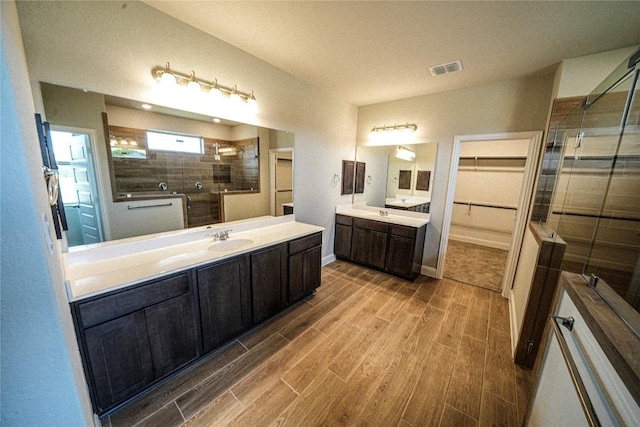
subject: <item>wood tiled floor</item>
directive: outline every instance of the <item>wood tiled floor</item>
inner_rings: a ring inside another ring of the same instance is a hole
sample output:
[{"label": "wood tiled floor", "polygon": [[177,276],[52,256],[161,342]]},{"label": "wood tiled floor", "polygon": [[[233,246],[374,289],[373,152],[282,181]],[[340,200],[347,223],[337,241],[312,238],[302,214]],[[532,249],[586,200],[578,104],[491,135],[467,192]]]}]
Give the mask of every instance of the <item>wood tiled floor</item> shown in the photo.
[{"label": "wood tiled floor", "polygon": [[284,426],[435,426],[520,425],[527,405],[527,373],[511,361],[507,301],[497,293],[448,279],[434,280],[423,276],[411,283],[351,264],[337,261],[323,268],[322,284],[316,294],[240,337],[200,362],[102,420],[104,426]]}]

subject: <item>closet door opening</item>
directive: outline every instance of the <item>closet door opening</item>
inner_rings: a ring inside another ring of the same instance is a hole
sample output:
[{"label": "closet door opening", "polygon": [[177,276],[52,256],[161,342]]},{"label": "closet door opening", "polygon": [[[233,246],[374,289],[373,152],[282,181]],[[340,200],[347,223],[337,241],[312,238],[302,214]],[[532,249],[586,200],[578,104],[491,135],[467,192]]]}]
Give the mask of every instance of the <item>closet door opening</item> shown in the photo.
[{"label": "closet door opening", "polygon": [[445,228],[441,248],[440,276],[503,293],[510,288],[513,278],[517,257],[530,207],[539,147],[540,133],[485,135],[455,138],[450,184],[445,217]]}]

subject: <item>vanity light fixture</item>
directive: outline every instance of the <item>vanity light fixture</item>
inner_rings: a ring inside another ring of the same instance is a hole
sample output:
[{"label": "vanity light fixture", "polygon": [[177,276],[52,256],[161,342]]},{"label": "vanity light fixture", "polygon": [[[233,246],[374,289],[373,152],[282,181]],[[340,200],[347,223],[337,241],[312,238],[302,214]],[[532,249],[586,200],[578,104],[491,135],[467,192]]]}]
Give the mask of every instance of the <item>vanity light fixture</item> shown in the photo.
[{"label": "vanity light fixture", "polygon": [[401,159],[410,161],[414,160],[416,156],[415,152],[412,148],[405,146],[398,146],[396,157],[397,157]]},{"label": "vanity light fixture", "polygon": [[238,90],[236,84],[231,87],[219,84],[216,79],[209,81],[196,77],[194,70],[191,74],[187,74],[177,71],[171,69],[168,62],[165,67],[157,66],[151,70],[152,75],[155,80],[162,84],[168,82],[179,85],[210,93],[215,96],[226,95],[237,103],[246,102],[253,111],[257,111],[257,103],[253,91],[247,92]]},{"label": "vanity light fixture", "polygon": [[416,124],[405,123],[407,124],[400,124],[402,125],[395,124],[392,126],[388,126],[384,125],[380,127],[373,127],[371,131],[372,133],[383,132],[395,132],[404,131],[402,132],[409,131],[414,132],[418,129]]}]

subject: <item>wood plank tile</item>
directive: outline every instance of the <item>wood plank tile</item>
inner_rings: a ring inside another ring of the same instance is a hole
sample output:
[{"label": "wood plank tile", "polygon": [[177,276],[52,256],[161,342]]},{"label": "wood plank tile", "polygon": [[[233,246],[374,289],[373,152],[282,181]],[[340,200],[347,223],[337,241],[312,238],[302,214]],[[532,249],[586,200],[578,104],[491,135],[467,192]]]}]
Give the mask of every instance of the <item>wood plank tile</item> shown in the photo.
[{"label": "wood plank tile", "polygon": [[229,388],[254,369],[287,345],[289,342],[277,333],[269,337],[259,345],[253,348],[224,367],[177,399],[176,402],[185,418],[189,418]]},{"label": "wood plank tile", "polygon": [[279,333],[287,339],[291,341],[303,333],[307,328],[311,327],[319,320],[334,308],[339,305],[341,301],[331,295],[329,297],[293,321],[280,330]]},{"label": "wood plank tile", "polygon": [[306,355],[312,351],[326,336],[314,328],[310,328],[288,345],[271,357],[260,366],[247,375],[239,382],[231,388],[232,392],[243,405],[247,406],[254,400],[271,387],[280,377],[297,363]]},{"label": "wood plank tile", "polygon": [[514,427],[518,426],[516,411],[516,406],[512,403],[504,400],[490,392],[483,391],[481,412],[479,426],[497,426]]},{"label": "wood plank tile", "polygon": [[510,334],[494,329],[490,329],[488,334],[487,353],[484,378],[484,390],[492,393],[512,403],[516,404],[515,395],[515,375],[513,362],[511,358]]},{"label": "wood plank tile", "polygon": [[412,284],[403,284],[401,288],[391,296],[379,311],[378,316],[391,322],[396,318],[398,314],[410,300],[416,289]]},{"label": "wood plank tile", "polygon": [[295,426],[293,427],[318,425],[320,419],[324,418],[326,413],[332,405],[335,400],[341,395],[345,384],[337,375],[325,368],[316,380],[276,418],[271,424],[274,426]]},{"label": "wood plank tile", "polygon": [[435,342],[425,356],[420,370],[417,374],[417,382],[402,417],[413,426],[433,426],[438,425],[444,405],[447,388],[452,374],[453,366],[451,362],[455,357],[455,351],[450,348]]},{"label": "wood plank tile", "polygon": [[495,329],[508,333],[510,332],[510,326],[509,313],[508,300],[504,298],[498,293],[491,293],[490,308],[489,327]]},{"label": "wood plank tile", "polygon": [[525,418],[529,400],[529,391],[530,389],[529,376],[532,372],[514,363],[516,386],[516,402],[518,421],[518,425],[523,425],[524,418]]},{"label": "wood plank tile", "polygon": [[171,402],[136,425],[140,427],[155,427],[160,425],[169,427],[182,425],[184,423],[184,419],[174,402]]},{"label": "wood plank tile", "polygon": [[389,323],[383,319],[374,316],[357,334],[355,337],[345,342],[340,351],[332,360],[328,367],[342,379],[346,381],[354,370],[361,364],[372,345],[377,340],[383,335],[387,327],[389,327]]},{"label": "wood plank tile", "polygon": [[356,423],[359,426],[369,426],[374,425],[389,426],[398,424],[401,418],[412,391],[417,380],[417,375],[421,370],[421,361],[414,355],[408,352],[403,352],[396,358],[373,396],[370,400]]},{"label": "wood plank tile", "polygon": [[382,367],[365,360],[356,369],[344,388],[340,397],[337,401],[333,403],[323,418],[319,420],[318,425],[333,426],[346,426],[353,425],[364,410],[368,401],[372,398],[384,376],[384,371]]},{"label": "wood plank tile", "polygon": [[418,321],[417,317],[401,312],[395,321],[389,327],[385,328],[384,332],[380,338],[373,344],[368,357],[371,361],[385,368],[389,367],[411,334]]},{"label": "wood plank tile", "polygon": [[207,427],[213,425],[225,425],[237,416],[244,410],[243,406],[231,392],[227,391],[214,400],[188,420],[183,427]]},{"label": "wood plank tile", "polygon": [[441,310],[446,311],[450,302],[454,295],[458,286],[458,282],[444,278],[440,282],[436,290],[430,300],[429,305],[433,307]]},{"label": "wood plank tile", "polygon": [[461,412],[449,405],[445,404],[439,426],[444,427],[478,427],[478,421]]},{"label": "wood plank tile", "polygon": [[438,342],[453,349],[457,349],[460,343],[462,337],[467,315],[468,308],[467,307],[456,302],[451,302],[447,311],[446,311],[444,320],[438,336]]},{"label": "wood plank tile", "polygon": [[317,351],[312,351],[303,358],[294,366],[289,369],[283,376],[284,381],[297,392],[300,393],[305,390],[330,363],[336,355],[342,351],[346,343],[351,343],[354,337],[361,331],[351,324],[344,322],[331,334],[323,339],[319,345]]},{"label": "wood plank tile", "polygon": [[489,322],[490,304],[490,297],[487,291],[476,288],[484,293],[484,296],[478,296],[478,292],[474,292],[471,301],[466,322],[464,329],[464,333],[475,338],[486,342]]},{"label": "wood plank tile", "polygon": [[201,361],[156,387],[152,392],[144,394],[126,406],[111,414],[110,418],[113,427],[129,426],[147,417],[209,377],[248,351],[237,341],[233,341],[206,357]]},{"label": "wood plank tile", "polygon": [[342,302],[317,321],[314,327],[325,334],[329,334],[339,326],[344,320],[344,316],[354,310],[356,310],[366,302],[358,293],[355,293],[356,287],[352,286],[347,287],[353,291],[350,296],[345,299],[338,296],[335,297],[342,301]]},{"label": "wood plank tile", "polygon": [[240,427],[267,425],[280,415],[284,409],[292,403],[298,396],[292,389],[281,380],[278,380],[271,388],[264,393],[249,406],[227,426]]},{"label": "wood plank tile", "polygon": [[436,339],[437,338],[445,316],[445,312],[428,306],[420,318],[413,332],[409,338],[405,343],[405,348],[409,351],[416,355],[424,355],[428,354],[430,348],[433,346]]},{"label": "wood plank tile", "polygon": [[369,298],[364,300],[363,304],[358,309],[353,311],[345,316],[344,320],[359,327],[363,327],[369,321],[371,317],[376,316],[377,314],[388,299],[392,297],[392,294],[386,290],[382,289],[377,291]]},{"label": "wood plank tile", "polygon": [[479,420],[482,389],[483,384],[486,343],[465,335],[462,340],[455,362],[451,379],[447,392],[445,402],[465,414],[476,420]]},{"label": "wood plank tile", "polygon": [[238,339],[247,349],[251,349],[260,343],[269,336],[275,333],[296,319],[303,314],[310,310],[314,306],[305,301],[302,301],[278,315],[270,319],[238,338]]}]

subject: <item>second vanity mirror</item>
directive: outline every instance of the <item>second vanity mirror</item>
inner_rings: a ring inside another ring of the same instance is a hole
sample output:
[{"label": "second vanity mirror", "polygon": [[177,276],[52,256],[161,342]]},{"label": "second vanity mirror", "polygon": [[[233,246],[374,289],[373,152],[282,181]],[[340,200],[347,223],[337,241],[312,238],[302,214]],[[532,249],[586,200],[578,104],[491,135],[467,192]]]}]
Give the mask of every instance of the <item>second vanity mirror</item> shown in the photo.
[{"label": "second vanity mirror", "polygon": [[[59,148],[56,152],[59,162],[64,209],[69,219],[68,245],[75,246],[254,217],[283,214],[285,205],[291,209],[293,202],[293,134],[286,132],[210,117],[67,87],[40,83],[47,121],[51,124],[53,145]],[[288,159],[286,167],[279,167],[280,161],[269,161],[271,157]]]},{"label": "second vanity mirror", "polygon": [[365,188],[363,193],[354,195],[353,203],[364,203],[369,206],[383,207],[429,213],[434,174],[436,165],[437,143],[423,143],[421,144],[373,146],[357,146],[356,161],[366,163],[366,169]]}]

